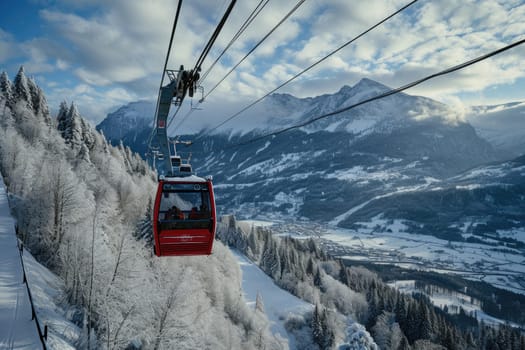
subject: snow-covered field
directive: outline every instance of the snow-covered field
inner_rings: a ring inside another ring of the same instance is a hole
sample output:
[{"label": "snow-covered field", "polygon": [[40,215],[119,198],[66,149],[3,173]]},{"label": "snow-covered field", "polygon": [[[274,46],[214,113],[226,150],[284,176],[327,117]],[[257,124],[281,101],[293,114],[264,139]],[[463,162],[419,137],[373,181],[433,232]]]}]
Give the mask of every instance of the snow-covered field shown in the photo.
[{"label": "snow-covered field", "polygon": [[508,249],[501,251],[483,244],[456,242],[451,242],[427,235],[416,235],[403,232],[401,223],[394,221],[390,228],[391,232],[377,232],[353,231],[338,229],[332,229],[322,236],[325,240],[325,244],[330,250],[341,251],[337,254],[351,260],[365,260],[377,263],[389,263],[401,266],[433,271],[457,274],[469,279],[484,281],[498,287],[525,294],[525,257],[521,252]]},{"label": "snow-covered field", "polygon": [[422,293],[428,296],[434,305],[446,311],[450,314],[458,314],[461,307],[466,313],[475,317],[486,324],[498,325],[508,323],[508,321],[499,319],[491,316],[482,311],[480,301],[462,293],[441,288],[433,287],[431,293],[428,293],[417,288],[414,280],[405,280],[401,281],[396,281],[389,283],[390,286],[395,288],[406,294],[418,293]]},{"label": "snow-covered field", "polygon": [[[388,221],[376,216],[371,222],[359,223],[361,227],[358,231],[304,222],[275,222],[271,229],[277,234],[284,234],[299,237],[314,236],[321,239],[323,246],[334,255],[353,261],[364,261],[379,264],[393,264],[402,267],[444,273],[453,273],[468,279],[484,281],[498,287],[518,293],[525,294],[525,257],[522,251],[511,248],[484,244],[461,242],[453,242],[426,235],[419,235],[405,232],[406,227],[401,220]],[[500,233],[519,240],[524,240],[525,232],[518,230]]]},{"label": "snow-covered field", "polygon": [[426,235],[417,235],[404,232],[405,227],[401,221],[395,220],[389,224],[377,218],[376,222],[371,223],[358,231],[335,228],[328,229],[322,236],[328,249],[336,252],[342,257],[352,260],[364,260],[377,263],[386,263],[423,270],[457,274],[472,280],[481,280],[498,287],[525,294],[525,257],[521,251],[513,249],[491,246],[482,244],[461,242],[453,242]]},{"label": "snow-covered field", "polygon": [[[304,337],[310,337],[306,334],[291,331],[293,334],[287,332],[285,326],[287,320],[302,319],[306,313],[313,311],[313,305],[298,298],[277,286],[272,279],[268,276],[254,263],[238,251],[232,250],[242,270],[242,287],[245,299],[248,305],[255,310],[257,304],[262,305],[269,322],[270,330],[276,339],[288,349],[303,349],[306,343]],[[345,317],[347,326],[344,338],[337,340],[342,349],[377,349],[373,339],[363,325],[358,323],[350,317]],[[256,220],[241,220],[236,222],[238,228],[248,233],[253,227],[276,227],[276,222]],[[303,237],[294,230],[287,233],[283,232],[277,233],[284,235],[289,234],[299,238]]]}]

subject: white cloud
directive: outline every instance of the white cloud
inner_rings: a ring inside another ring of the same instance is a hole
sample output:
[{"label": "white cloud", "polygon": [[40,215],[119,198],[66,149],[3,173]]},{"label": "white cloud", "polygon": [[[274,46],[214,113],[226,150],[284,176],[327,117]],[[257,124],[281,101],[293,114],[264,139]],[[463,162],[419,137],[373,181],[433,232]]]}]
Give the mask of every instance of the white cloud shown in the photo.
[{"label": "white cloud", "polygon": [[55,66],[60,70],[66,70],[70,68],[70,64],[66,61],[60,58],[57,58]]},{"label": "white cloud", "polygon": [[17,50],[15,49],[16,45],[13,41],[13,38],[11,34],[5,31],[0,28],[0,63],[2,63],[6,62],[14,56],[16,55]]},{"label": "white cloud", "polygon": [[127,103],[131,101],[139,100],[140,97],[131,93],[127,90],[122,88],[115,88],[99,90],[87,84],[79,84],[69,88],[63,86],[63,84],[57,84],[51,81],[48,85],[49,89],[47,94],[49,102],[52,107],[52,113],[57,113],[57,109],[60,103],[65,100],[69,103],[73,101],[79,108],[81,115],[87,117],[94,126],[103,120],[109,112],[113,111],[119,106]]},{"label": "white cloud", "polygon": [[[170,0],[140,1],[58,0],[52,9],[45,9],[40,12],[46,32],[33,39],[20,43],[13,42],[13,34],[0,30],[0,63],[11,60],[15,54],[23,56],[27,71],[41,74],[57,72],[72,73],[70,86],[48,76],[47,84],[66,87],[62,90],[52,90],[53,100],[58,100],[61,92],[67,99],[74,99],[83,113],[93,120],[99,120],[109,107],[136,99],[156,97],[177,4]],[[352,85],[365,76],[393,87],[397,87],[501,47],[525,36],[525,5],[523,1],[457,0],[441,0],[432,2],[418,2],[407,11],[393,18],[310,71],[282,91],[304,97],[337,91],[343,85]],[[216,89],[205,105],[210,114],[219,109],[211,104],[227,102],[242,107],[240,100],[247,98],[256,99],[407,3],[403,0],[373,0],[350,2],[344,0],[307,1]],[[516,48],[500,56],[457,73],[426,83],[408,92],[455,102],[455,95],[466,92],[482,92],[494,85],[505,86],[525,76],[525,48]],[[175,36],[168,68],[192,67],[223,13],[228,2],[211,2],[207,0],[184,2]],[[284,1],[270,3],[216,66],[205,82],[206,92],[296,4]],[[228,21],[203,67],[205,71],[256,5],[252,2],[238,1]],[[92,87],[79,94],[72,85]]]}]

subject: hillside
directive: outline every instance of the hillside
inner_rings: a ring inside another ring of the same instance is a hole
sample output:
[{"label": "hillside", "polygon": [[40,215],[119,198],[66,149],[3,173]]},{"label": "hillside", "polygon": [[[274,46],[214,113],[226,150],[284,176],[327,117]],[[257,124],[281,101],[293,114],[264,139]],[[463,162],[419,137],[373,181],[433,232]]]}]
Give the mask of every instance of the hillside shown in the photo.
[{"label": "hillside", "polygon": [[[59,349],[66,350],[75,349],[74,345],[81,333],[80,328],[67,319],[67,314],[73,310],[62,307],[60,300],[66,296],[62,281],[48,269],[36,261],[29,251],[20,246],[15,233],[15,220],[11,217],[9,202],[16,203],[16,198],[10,198],[5,190],[2,174],[0,172],[0,349],[39,349],[44,341],[48,349]],[[37,328],[37,321],[40,328],[40,334],[45,335],[44,328],[48,327],[47,337],[42,341]],[[32,304],[37,311],[36,318],[33,317]]]},{"label": "hillside", "polygon": [[4,80],[0,94],[0,169],[9,192],[18,199],[13,211],[19,230],[19,238],[35,257],[62,278],[66,297],[59,301],[64,308],[71,308],[70,321],[83,330],[75,340],[75,347],[85,349],[125,348],[130,349],[188,349],[203,348],[226,349],[253,349],[262,341],[268,349],[280,349],[282,344],[274,339],[268,328],[266,315],[252,312],[242,297],[240,268],[231,252],[218,241],[214,246],[214,254],[208,258],[188,257],[183,260],[154,258],[150,244],[140,238],[150,228],[148,207],[156,188],[155,175],[140,157],[125,146],[113,147],[82,117],[75,104],[62,103],[56,119],[50,117],[43,93],[21,68],[14,81]]}]

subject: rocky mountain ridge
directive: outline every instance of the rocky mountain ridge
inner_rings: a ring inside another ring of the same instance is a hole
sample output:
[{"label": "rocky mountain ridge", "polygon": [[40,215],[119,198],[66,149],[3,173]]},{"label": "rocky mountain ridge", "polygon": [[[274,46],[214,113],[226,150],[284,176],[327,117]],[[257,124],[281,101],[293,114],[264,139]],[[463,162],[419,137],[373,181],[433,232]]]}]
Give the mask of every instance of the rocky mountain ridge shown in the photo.
[{"label": "rocky mountain ridge", "polygon": [[[251,131],[226,127],[202,138],[189,149],[178,150],[192,153],[192,163],[199,174],[214,176],[219,212],[234,213],[239,217],[249,217],[307,219],[348,228],[381,215],[386,218],[412,221],[408,229],[415,233],[435,234],[456,239],[463,239],[457,228],[466,224],[462,212],[467,208],[467,202],[484,201],[485,192],[493,192],[494,186],[468,187],[485,183],[480,172],[472,170],[491,164],[513,174],[510,185],[519,198],[522,192],[523,175],[504,165],[513,156],[496,149],[478,134],[473,126],[448,106],[430,99],[401,93],[363,105],[295,130],[242,146],[233,146],[248,141],[266,131],[308,120],[389,90],[386,86],[364,78],[353,87],[344,86],[337,93],[308,98],[298,98],[288,94],[273,94],[255,107],[252,114],[262,116]],[[471,231],[483,224],[498,224],[482,218],[494,211],[502,218],[500,224],[504,226],[524,227],[525,219],[515,213],[520,209],[518,198],[510,197],[517,205],[485,205],[478,218],[470,223]],[[145,143],[133,129],[133,137],[124,136],[124,143],[143,154]],[[468,189],[467,199],[448,206],[439,205],[440,186],[448,189],[444,198],[452,195],[451,203],[464,195],[463,191]],[[445,219],[436,227],[435,216]],[[510,186],[508,182],[501,181],[502,188]],[[140,131],[149,136],[149,131]],[[460,213],[455,215],[447,211]]]}]

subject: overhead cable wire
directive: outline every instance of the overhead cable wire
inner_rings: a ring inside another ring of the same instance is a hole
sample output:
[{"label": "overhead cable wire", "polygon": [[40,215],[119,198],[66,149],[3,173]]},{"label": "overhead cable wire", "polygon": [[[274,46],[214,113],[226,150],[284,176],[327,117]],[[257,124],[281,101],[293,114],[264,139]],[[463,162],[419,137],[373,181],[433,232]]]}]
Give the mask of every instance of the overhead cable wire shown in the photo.
[{"label": "overhead cable wire", "polygon": [[227,149],[247,145],[263,139],[281,134],[288,131],[306,126],[315,122],[341,113],[357,107],[398,93],[418,85],[424,82],[465,68],[511,49],[525,43],[525,39],[522,39],[499,49],[473,59],[422,78],[400,87],[361,101],[349,106],[312,118],[304,122],[252,138],[246,141],[235,144],[224,148]]},{"label": "overhead cable wire", "polygon": [[332,56],[357,40],[379,26],[408,8],[409,7],[417,2],[419,0],[414,0],[412,1],[369,28],[331,52],[327,55],[317,61],[298,73],[275,88],[253,102],[249,104],[214,127],[205,131],[199,138],[204,136],[212,132],[228,122],[242,114],[244,112],[263,100],[271,94],[275,92],[291,82],[300,76]]},{"label": "overhead cable wire", "polygon": [[242,34],[249,26],[253,21],[260,13],[268,3],[271,0],[260,0],[259,4],[255,8],[241,26],[221,53],[206,71],[206,72],[202,74],[200,81],[201,85],[204,82],[208,75],[214,67],[226,52],[233,44]]},{"label": "overhead cable wire", "polygon": [[175,127],[175,130],[179,129],[182,125],[189,117],[193,112],[196,109],[194,108],[190,108],[190,109],[187,113],[179,122]]},{"label": "overhead cable wire", "polygon": [[166,129],[168,130],[182,106],[182,103],[178,105],[175,111],[171,117],[170,118],[167,124],[167,128]]},{"label": "overhead cable wire", "polygon": [[[307,0],[301,0],[297,2],[297,3],[265,36],[234,66],[226,74],[214,87],[210,89],[210,91],[198,102],[201,103],[225,80],[225,79],[249,56],[274,32],[280,26],[303,4]],[[186,120],[193,111],[191,110],[181,121],[178,125],[180,125],[186,121]],[[194,140],[198,140],[205,135],[200,135]]]},{"label": "overhead cable wire", "polygon": [[[201,66],[212,47],[222,29],[234,6],[237,0],[231,0],[230,4],[224,14],[216,28],[205,47],[201,53],[196,63],[194,68],[191,73],[190,81],[191,80],[195,79],[195,81],[191,81],[191,84],[194,84],[198,79],[197,75],[201,68]],[[169,120],[167,124],[167,128],[169,128],[173,122],[182,105],[183,100],[185,96],[183,96],[177,109]]]},{"label": "overhead cable wire", "polygon": [[234,6],[237,0],[232,0],[230,4],[222,18],[208,42],[196,63],[193,71],[197,73],[199,69],[200,71],[201,66],[212,47],[219,34],[222,29]]},{"label": "overhead cable wire", "polygon": [[[160,101],[160,94],[165,76],[167,66],[169,59],[170,54],[173,41],[175,32],[177,26],[178,20],[180,13],[182,4],[182,0],[179,0],[173,25],[170,39],[166,56],[162,75],[160,83],[159,92],[156,104],[156,109],[154,119],[154,125],[156,125],[157,121],[156,119],[157,117]],[[151,147],[151,143],[153,136],[155,128],[153,128],[148,142],[149,147]]]},{"label": "overhead cable wire", "polygon": [[[241,26],[221,53],[207,70],[201,77],[198,84],[202,84],[211,71],[218,62],[226,52],[233,44],[242,34],[249,26],[253,21],[260,13],[268,3],[271,0],[261,0],[255,8],[250,14]],[[175,127],[175,129],[179,129],[182,125],[189,117],[193,112],[196,108],[191,108],[189,112],[183,117]],[[198,104],[201,104],[203,100],[199,100]],[[172,123],[168,123],[168,127],[169,125]]]},{"label": "overhead cable wire", "polygon": [[237,63],[234,67],[229,70],[224,77],[220,79],[218,83],[211,89],[208,92],[203,98],[203,100],[213,92],[232,72],[250,55],[278,28],[283,23],[307,0],[300,0],[270,31]]}]

